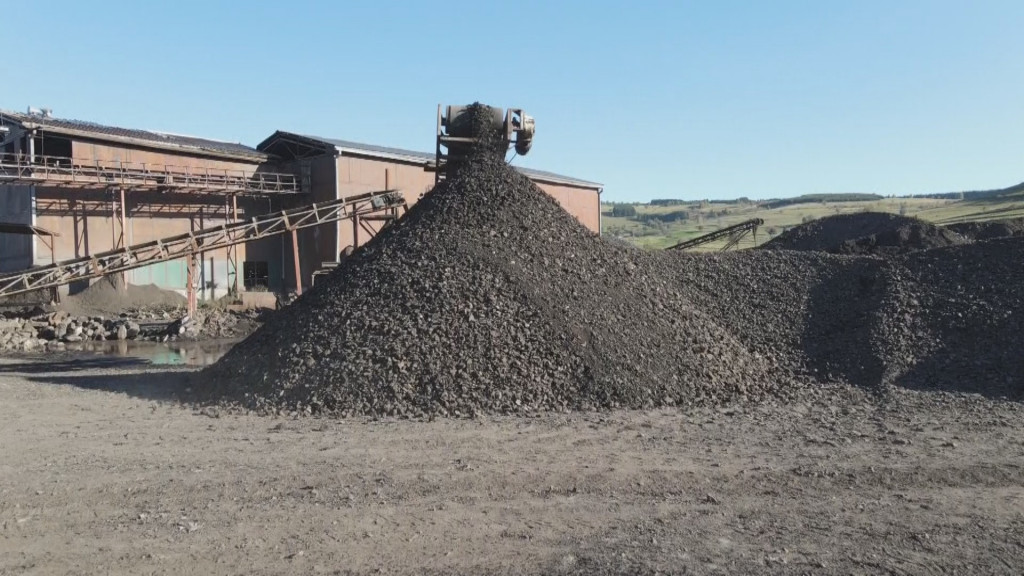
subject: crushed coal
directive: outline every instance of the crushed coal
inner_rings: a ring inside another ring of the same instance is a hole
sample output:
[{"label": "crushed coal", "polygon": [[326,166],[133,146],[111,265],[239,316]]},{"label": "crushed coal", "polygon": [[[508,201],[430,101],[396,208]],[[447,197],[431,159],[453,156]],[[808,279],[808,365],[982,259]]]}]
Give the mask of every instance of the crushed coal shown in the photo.
[{"label": "crushed coal", "polygon": [[763,245],[762,249],[817,251],[844,254],[896,254],[916,250],[964,244],[969,241],[952,229],[942,227],[914,218],[887,213],[865,212],[861,213],[834,215],[812,221],[790,229]]},{"label": "crushed coal", "polygon": [[758,356],[691,302],[666,271],[671,262],[660,255],[610,244],[588,231],[531,182],[499,160],[489,156],[467,165],[420,200],[403,219],[362,248],[312,291],[272,317],[268,323],[207,371],[205,389],[254,409],[340,414],[459,415],[489,412],[664,406],[727,401],[773,394],[795,377],[768,357]]},{"label": "crushed coal", "polygon": [[139,285],[127,283],[118,275],[112,275],[97,280],[83,290],[65,298],[61,308],[77,314],[106,314],[116,313],[131,308],[152,308],[167,309],[184,307],[186,299],[175,291],[163,289],[153,284]]},{"label": "crushed coal", "polygon": [[967,222],[947,224],[945,227],[971,240],[987,240],[1000,238],[1024,236],[1024,218],[1013,218],[1009,219],[976,222]]},{"label": "crushed coal", "polygon": [[887,349],[884,359],[892,368],[892,383],[910,388],[961,391],[1024,400],[1024,301],[1024,238],[1011,238],[914,253],[897,262],[901,290],[893,291],[887,314],[894,319],[903,319],[903,336]]},{"label": "crushed coal", "polygon": [[[547,195],[492,153],[468,160],[400,219],[347,259],[312,290],[268,319],[267,323],[200,375],[199,400],[272,413],[422,417],[713,404],[786,398],[819,383],[847,383],[882,391],[889,386],[974,392],[1024,400],[1021,305],[1024,292],[1024,238],[968,244],[949,236],[952,245],[886,257],[789,250],[752,250],[723,254],[647,252],[609,242],[589,232]],[[831,245],[844,234],[819,235],[819,245]]]}]

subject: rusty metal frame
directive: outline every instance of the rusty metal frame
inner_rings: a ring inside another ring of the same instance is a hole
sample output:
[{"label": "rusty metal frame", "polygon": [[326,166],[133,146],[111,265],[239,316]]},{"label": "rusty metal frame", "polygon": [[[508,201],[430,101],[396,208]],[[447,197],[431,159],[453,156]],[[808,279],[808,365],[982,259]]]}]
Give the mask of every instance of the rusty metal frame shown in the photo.
[{"label": "rusty metal frame", "polygon": [[394,190],[378,191],[255,217],[248,221],[231,223],[142,243],[94,255],[66,260],[13,273],[0,274],[0,296],[4,296],[59,286],[76,281],[100,277],[145,266],[157,262],[192,257],[200,252],[224,248],[257,239],[351,218],[356,222],[361,215],[396,209],[406,204],[404,198]]},{"label": "rusty metal frame", "polygon": [[242,170],[203,168],[157,164],[121,162],[111,163],[91,162],[65,157],[37,156],[33,159],[23,155],[0,155],[0,182],[19,184],[39,184],[56,187],[85,188],[95,187],[112,188],[118,187],[132,190],[185,191],[196,193],[237,193],[257,195],[272,194],[295,194],[303,192],[298,178],[294,174],[263,172],[248,173]]},{"label": "rusty metal frame", "polygon": [[60,237],[60,234],[31,224],[14,223],[0,222],[0,234],[32,235],[38,237],[45,247],[49,249],[52,263],[56,263],[55,254],[55,246],[53,238]]},{"label": "rusty metal frame", "polygon": [[729,238],[722,250],[725,251],[735,246],[747,233],[752,232],[756,235],[756,229],[765,223],[762,219],[757,218],[741,222],[731,226],[714,231],[710,233],[687,240],[666,248],[666,250],[684,250],[712,242],[724,238]]},{"label": "rusty metal frame", "polygon": [[[137,193],[129,193],[128,198],[132,200],[131,215],[158,218],[180,218],[190,214],[200,207],[208,217],[230,219],[230,207],[226,210],[222,204],[188,202],[182,198],[222,200],[221,195],[166,194],[167,199],[165,204],[149,198],[140,199]],[[103,197],[102,191],[86,189],[71,193],[78,197],[37,197],[35,213],[39,216],[48,216],[67,217],[73,210],[72,203],[76,204],[79,212],[88,216],[108,217],[110,213],[109,200]],[[222,196],[226,200],[228,196]]]}]

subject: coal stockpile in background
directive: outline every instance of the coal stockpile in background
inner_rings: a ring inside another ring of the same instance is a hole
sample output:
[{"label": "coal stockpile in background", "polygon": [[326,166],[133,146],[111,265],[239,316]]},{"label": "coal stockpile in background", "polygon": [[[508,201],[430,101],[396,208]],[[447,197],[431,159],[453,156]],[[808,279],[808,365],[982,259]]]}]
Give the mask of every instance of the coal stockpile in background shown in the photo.
[{"label": "coal stockpile in background", "polygon": [[877,389],[892,385],[914,389],[968,392],[1024,401],[1024,266],[1024,237],[917,251],[884,259],[813,252],[751,250],[724,254],[671,254],[679,262],[674,271],[688,298],[736,337],[755,354],[764,355],[822,382],[841,382]]},{"label": "coal stockpile in background", "polygon": [[62,308],[70,312],[78,314],[105,313],[116,313],[132,308],[179,308],[185,306],[187,299],[174,291],[162,289],[153,284],[145,285],[126,284],[118,275],[110,275],[97,280],[83,290],[65,298]]},{"label": "coal stockpile in background", "polygon": [[886,346],[880,340],[884,323],[883,302],[893,283],[891,267],[885,260],[860,256],[835,255],[818,252],[748,250],[728,253],[665,253],[676,262],[671,271],[690,300],[710,315],[752,351],[820,381],[849,383],[874,387],[882,382],[884,369],[878,350]]},{"label": "coal stockpile in background", "polygon": [[826,217],[792,228],[763,245],[764,249],[816,251],[844,254],[895,254],[916,250],[963,244],[969,241],[952,230],[912,218],[885,213],[866,212],[853,214],[844,214]]},{"label": "coal stockpile in background", "polygon": [[974,392],[990,396],[1024,400],[1024,243],[1024,238],[1011,238],[914,253],[899,259],[899,289],[891,292],[885,315],[891,322],[901,324],[903,336],[886,349],[885,363],[890,367],[890,383],[911,388]]},{"label": "coal stockpile in background", "polygon": [[260,411],[288,411],[342,415],[446,415],[714,403],[779,394],[796,385],[796,377],[770,356],[758,355],[686,297],[684,289],[669,272],[674,261],[662,255],[609,244],[588,231],[547,195],[495,155],[477,157],[424,197],[403,218],[359,250],[314,289],[278,314],[204,373],[204,394]]},{"label": "coal stockpile in background", "polygon": [[1024,218],[1009,219],[979,222],[973,222],[955,223],[947,225],[945,227],[967,238],[975,240],[987,240],[999,238],[1024,236]]}]

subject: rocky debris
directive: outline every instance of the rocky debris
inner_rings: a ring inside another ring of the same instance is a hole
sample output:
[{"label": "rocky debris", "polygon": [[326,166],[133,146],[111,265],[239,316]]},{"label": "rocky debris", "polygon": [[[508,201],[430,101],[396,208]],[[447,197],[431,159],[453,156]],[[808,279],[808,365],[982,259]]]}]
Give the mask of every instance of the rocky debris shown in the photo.
[{"label": "rocky debris", "polygon": [[1009,219],[979,222],[969,222],[948,224],[945,227],[967,238],[974,240],[987,240],[999,238],[1024,236],[1024,218]]},{"label": "rocky debris", "polygon": [[194,316],[186,315],[172,323],[167,330],[167,334],[189,340],[230,339],[248,335],[261,323],[266,311],[246,310],[237,312],[218,308],[200,308]]},{"label": "rocky debris", "polygon": [[0,319],[0,351],[29,351],[43,348],[48,345],[48,341],[38,337],[36,325],[31,320],[14,318],[15,319]]},{"label": "rocky debris", "polygon": [[835,215],[812,221],[790,229],[763,245],[762,249],[773,249],[828,252],[842,254],[876,254],[889,255],[916,250],[963,244],[970,241],[951,229],[942,227],[918,219],[886,213],[865,212],[861,213]]},{"label": "rocky debris", "polygon": [[219,309],[200,309],[194,318],[185,316],[177,320],[172,319],[179,312],[157,311],[126,311],[114,317],[76,315],[64,310],[49,312],[37,308],[0,318],[0,351],[37,351],[49,349],[61,349],[61,345],[114,340],[138,340],[162,342],[181,340],[200,340],[237,338],[252,332],[261,320],[260,313],[253,311],[237,312]]}]

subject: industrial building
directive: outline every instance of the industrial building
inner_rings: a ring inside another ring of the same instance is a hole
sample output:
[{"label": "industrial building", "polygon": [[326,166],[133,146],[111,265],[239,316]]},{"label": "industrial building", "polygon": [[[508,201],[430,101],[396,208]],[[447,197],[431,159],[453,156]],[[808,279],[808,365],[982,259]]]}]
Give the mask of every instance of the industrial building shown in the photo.
[{"label": "industrial building", "polygon": [[[278,131],[254,148],[241,144],[56,118],[48,111],[30,109],[28,113],[0,112],[0,272],[10,272],[74,258],[86,258],[115,249],[241,221],[290,208],[348,198],[375,191],[398,190],[409,206],[434,185],[435,155]],[[219,297],[229,292],[250,290],[283,292],[311,285],[317,273],[335,266],[348,250],[366,242],[395,215],[393,211],[363,218],[355,216],[295,232],[256,239],[239,245],[202,252],[190,265],[187,259],[157,261],[124,273],[128,282],[185,291],[191,277],[199,298]],[[600,184],[534,170],[521,170],[588,228],[600,232]],[[63,289],[74,293],[87,283],[80,282]]]}]

